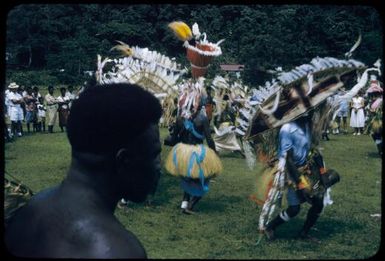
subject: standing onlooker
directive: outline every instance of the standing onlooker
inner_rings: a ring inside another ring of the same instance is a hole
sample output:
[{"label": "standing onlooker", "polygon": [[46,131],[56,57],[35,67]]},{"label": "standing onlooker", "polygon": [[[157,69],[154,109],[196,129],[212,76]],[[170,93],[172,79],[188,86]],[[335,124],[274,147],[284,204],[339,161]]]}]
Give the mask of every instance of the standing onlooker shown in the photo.
[{"label": "standing onlooker", "polygon": [[12,139],[12,135],[11,130],[8,124],[9,118],[9,114],[10,108],[9,110],[10,104],[10,102],[8,96],[10,92],[10,90],[8,89],[5,90],[4,101],[4,123],[5,139],[6,141],[10,141]]},{"label": "standing onlooker", "polygon": [[39,104],[37,105],[38,113],[38,128],[40,132],[45,132],[45,128],[46,114],[46,108],[44,104],[43,98],[41,96],[39,99]]},{"label": "standing onlooker", "polygon": [[54,88],[53,86],[49,86],[48,88],[48,92],[50,92],[45,96],[45,100],[47,107],[47,111],[49,119],[48,122],[48,131],[49,133],[53,133],[53,128],[56,121],[57,108],[57,102],[55,97],[53,96],[54,92]]},{"label": "standing onlooker", "polygon": [[[17,91],[22,97],[23,98],[27,95],[27,91],[25,89],[23,85],[21,85],[18,89]],[[23,113],[23,119],[22,121],[26,120],[25,119],[26,113],[26,106],[25,108],[24,98],[23,101],[21,104],[20,103]],[[22,124],[21,127],[21,131],[23,134],[22,128]]]},{"label": "standing onlooker", "polygon": [[67,124],[67,120],[69,112],[69,104],[70,100],[69,99],[67,95],[66,97],[66,89],[67,88],[63,87],[61,88],[60,89],[61,95],[56,98],[58,104],[59,124],[60,127],[62,132],[64,131],[64,126],[65,128]]},{"label": "standing onlooker", "polygon": [[360,92],[357,94],[352,98],[351,105],[352,110],[351,111],[350,126],[354,128],[355,130],[356,131],[352,134],[355,135],[361,135],[362,132],[365,124],[364,106],[365,106],[364,102],[364,98],[359,95],[363,94]]},{"label": "standing onlooker", "polygon": [[40,97],[42,97],[39,91],[39,88],[36,86],[35,86],[32,88],[33,92],[32,91],[34,98],[35,96],[36,100],[39,100]]},{"label": "standing onlooker", "polygon": [[21,121],[22,121],[24,117],[22,108],[21,104],[23,104],[23,97],[18,92],[19,85],[18,85],[14,82],[12,82],[8,87],[10,91],[7,98],[9,103],[9,115],[11,122],[11,132],[15,137],[16,133],[20,138],[22,136],[22,132]]},{"label": "standing onlooker", "polygon": [[28,133],[30,133],[30,123],[34,124],[33,125],[33,131],[36,131],[36,120],[37,122],[36,116],[37,118],[36,111],[36,100],[33,95],[33,92],[31,87],[27,87],[27,93],[24,97],[24,99],[26,110],[26,115],[25,117],[27,128]]},{"label": "standing onlooker", "polygon": [[37,107],[39,104],[40,98],[42,98],[41,93],[40,95],[39,88],[36,86],[35,86],[32,88],[33,90],[32,94],[36,101],[35,106],[35,116],[36,114],[34,125],[34,129],[37,131],[41,131],[40,121],[38,113],[38,109]]},{"label": "standing onlooker", "polygon": [[[339,99],[341,100],[339,106],[337,114],[337,121],[338,127],[336,131],[336,134],[342,132],[346,134],[347,132],[347,121],[349,106],[348,101],[345,99]],[[341,88],[341,90],[339,94],[339,96],[343,96],[346,93],[345,88]]]},{"label": "standing onlooker", "polygon": [[67,93],[66,91],[65,96],[68,98],[69,102],[68,107],[69,105],[69,109],[71,109],[72,103],[72,102],[76,97],[76,96],[73,90],[73,86],[71,85],[69,85],[68,88]]}]

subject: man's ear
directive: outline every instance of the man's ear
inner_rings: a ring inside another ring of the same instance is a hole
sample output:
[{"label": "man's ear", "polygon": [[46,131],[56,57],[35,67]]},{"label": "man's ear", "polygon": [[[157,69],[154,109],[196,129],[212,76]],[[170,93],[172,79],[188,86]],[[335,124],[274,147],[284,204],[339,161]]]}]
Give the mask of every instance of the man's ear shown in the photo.
[{"label": "man's ear", "polygon": [[123,167],[127,167],[130,163],[132,160],[129,150],[125,148],[121,148],[123,149],[119,149],[115,156],[115,160],[117,168],[119,169]]},{"label": "man's ear", "polygon": [[137,151],[135,150],[124,148],[122,148],[118,150],[115,156],[115,160],[117,167],[128,166],[133,165],[140,157]]}]

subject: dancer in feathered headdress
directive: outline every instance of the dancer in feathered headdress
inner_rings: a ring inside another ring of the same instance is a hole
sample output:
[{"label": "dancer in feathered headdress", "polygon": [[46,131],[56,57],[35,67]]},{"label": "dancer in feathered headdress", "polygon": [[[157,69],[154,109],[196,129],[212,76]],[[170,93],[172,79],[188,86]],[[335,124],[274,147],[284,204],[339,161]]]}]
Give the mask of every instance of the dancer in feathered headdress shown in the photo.
[{"label": "dancer in feathered headdress", "polygon": [[[180,87],[180,91],[178,103],[178,115],[174,130],[172,140],[178,143],[172,149],[166,160],[165,167],[168,172],[172,175],[181,177],[181,186],[184,191],[183,199],[181,206],[183,213],[190,214],[194,213],[193,209],[196,204],[209,190],[210,179],[218,175],[222,172],[222,165],[220,160],[216,153],[215,144],[211,137],[208,119],[205,112],[205,96],[204,81],[203,74],[196,74],[193,65],[192,70],[193,79],[186,80]],[[181,22],[174,22],[169,25],[180,39],[188,41],[192,36],[191,31],[185,23]],[[203,145],[205,139],[208,145]],[[193,31],[196,33],[196,26]]]},{"label": "dancer in feathered headdress", "polygon": [[239,111],[244,105],[248,87],[239,82],[230,83],[227,79],[220,76],[216,76],[213,81],[211,86],[214,91],[215,95],[214,99],[216,104],[214,115],[214,132],[215,130],[214,140],[218,151],[230,151],[240,153],[243,158],[244,156],[243,150],[238,139],[238,135],[236,131],[236,126],[240,124],[240,122],[235,120]]},{"label": "dancer in feathered headdress", "polygon": [[[222,165],[220,160],[216,153],[215,144],[211,137],[209,125],[204,106],[202,102],[203,80],[197,81],[191,80],[187,80],[183,85],[178,103],[178,115],[172,139],[178,142],[172,149],[166,160],[165,167],[168,172],[172,175],[181,177],[181,186],[184,191],[181,207],[184,213],[191,214],[195,205],[209,190],[209,185],[210,179],[218,175],[222,172]],[[203,144],[205,139],[207,142],[208,146]]]},{"label": "dancer in feathered headdress", "polygon": [[[300,204],[307,201],[311,204],[304,226],[300,233],[300,237],[308,237],[308,231],[315,223],[324,206],[331,203],[329,195],[331,185],[340,180],[337,172],[333,170],[326,170],[321,154],[316,148],[320,138],[324,123],[335,110],[339,101],[329,104],[324,101],[332,95],[360,70],[365,70],[365,65],[355,60],[341,60],[330,57],[322,58],[317,57],[308,64],[302,65],[288,72],[281,72],[276,79],[256,91],[250,99],[253,103],[248,110],[241,113],[244,117],[245,126],[239,131],[245,133],[245,139],[255,142],[254,150],[258,156],[265,164],[264,173],[258,177],[259,189],[263,191],[254,195],[255,202],[263,205],[259,219],[259,229],[272,239],[277,226],[291,219],[299,213]],[[276,216],[276,213],[280,210],[283,193],[288,188],[287,199],[289,207]],[[347,95],[352,95],[364,86],[362,77],[357,84]],[[368,69],[362,74],[363,78],[367,77]],[[277,127],[282,127],[278,132]]]}]

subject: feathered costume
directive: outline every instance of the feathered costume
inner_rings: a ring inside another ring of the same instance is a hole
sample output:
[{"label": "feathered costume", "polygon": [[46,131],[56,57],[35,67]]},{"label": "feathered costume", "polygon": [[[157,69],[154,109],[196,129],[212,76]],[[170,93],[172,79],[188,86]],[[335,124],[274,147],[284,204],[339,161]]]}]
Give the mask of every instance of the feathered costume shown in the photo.
[{"label": "feathered costume", "polygon": [[[208,65],[213,57],[221,54],[220,46],[206,42],[206,36],[201,42],[199,39],[201,35],[197,24],[193,24],[193,31],[183,22],[173,22],[168,25],[180,40],[184,41],[184,45],[187,49],[187,59],[191,62],[193,79],[188,80],[179,85],[178,118],[174,135],[177,143],[172,149],[166,160],[165,165],[166,170],[172,175],[182,177],[181,181],[181,185],[185,193],[184,202],[188,200],[190,194],[198,199],[208,192],[209,188],[209,179],[218,175],[222,172],[222,164],[215,152],[215,146],[210,136],[208,121],[205,111],[204,96],[206,96],[204,88],[204,77]],[[192,46],[189,42],[192,38],[194,34],[196,46]],[[186,209],[187,205],[182,202],[182,208]],[[203,144],[205,138],[209,146]],[[211,47],[207,51],[205,46]],[[192,205],[188,207],[192,210]]]},{"label": "feathered costume", "polygon": [[[237,132],[244,137],[244,146],[249,167],[255,164],[254,152],[263,164],[262,173],[258,174],[257,181],[258,191],[250,198],[263,207],[259,218],[259,231],[264,231],[266,225],[280,208],[281,201],[286,184],[286,173],[278,170],[278,161],[276,153],[278,133],[277,128],[300,117],[306,112],[314,109],[312,135],[313,139],[311,143],[314,149],[318,143],[325,121],[328,121],[338,107],[338,100],[330,104],[323,102],[342,87],[346,81],[356,75],[356,72],[365,70],[365,65],[358,61],[351,59],[346,60],[329,57],[322,58],[316,57],[308,64],[301,65],[288,72],[279,72],[277,77],[270,82],[266,82],[265,86],[252,91],[247,98],[244,107],[240,111],[237,121],[241,123],[237,128]],[[366,69],[357,85],[345,96],[350,96],[362,88],[369,69]],[[308,159],[309,167],[314,168],[315,164],[311,165],[312,158],[319,154],[318,150],[312,149]],[[316,171],[322,172],[326,171],[323,160]],[[327,190],[324,200],[325,205],[331,203]],[[304,184],[309,183],[314,188],[313,180],[303,180]]]},{"label": "feathered costume", "polygon": [[192,115],[205,112],[201,105],[201,98],[203,85],[202,81],[193,82],[191,79],[181,86],[181,92],[178,104],[178,113],[183,120],[183,128],[189,131],[194,136],[200,140],[202,140],[202,144],[197,145],[182,143],[180,142],[173,147],[165,162],[165,168],[171,175],[199,179],[203,182],[205,178],[210,178],[222,173],[222,165],[219,158],[213,150],[207,146],[203,145],[204,135],[195,130],[191,120]]},{"label": "feathered costume", "polygon": [[[213,137],[218,151],[224,150],[225,151],[239,151],[243,154],[243,150],[237,138],[239,135],[236,130],[238,125],[242,124],[242,120],[238,118],[235,122],[235,118],[239,112],[245,105],[246,100],[245,99],[249,89],[248,86],[242,84],[240,81],[230,84],[228,80],[220,76],[216,76],[213,81],[211,87],[214,91],[214,100],[216,104],[214,114],[214,122],[218,127],[214,126],[215,134]],[[224,95],[228,95],[228,100],[224,100]]]}]

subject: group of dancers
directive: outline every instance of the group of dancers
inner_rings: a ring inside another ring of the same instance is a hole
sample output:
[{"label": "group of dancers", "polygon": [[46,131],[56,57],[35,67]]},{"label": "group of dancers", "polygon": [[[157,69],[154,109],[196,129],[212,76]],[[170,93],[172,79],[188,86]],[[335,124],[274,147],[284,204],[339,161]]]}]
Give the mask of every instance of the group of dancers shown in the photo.
[{"label": "group of dancers", "polygon": [[[310,228],[314,226],[324,207],[331,204],[330,188],[340,180],[341,175],[335,170],[326,168],[322,155],[317,148],[325,125],[338,110],[343,100],[351,99],[360,91],[368,89],[371,94],[375,88],[369,81],[370,75],[381,75],[380,65],[368,68],[362,63],[348,57],[341,59],[330,57],[312,59],[310,63],[298,66],[289,71],[279,73],[272,80],[257,88],[249,88],[240,82],[231,83],[217,77],[209,87],[204,78],[212,59],[222,54],[221,40],[216,43],[208,42],[206,33],[201,33],[196,22],[191,28],[183,22],[172,22],[169,26],[186,49],[187,58],[191,65],[191,78],[182,80],[187,71],[172,59],[146,48],[130,47],[122,42],[113,48],[123,52],[125,56],[118,59],[101,58],[98,54],[98,66],[95,79],[100,85],[85,92],[77,103],[88,107],[97,95],[108,95],[108,89],[96,90],[104,85],[113,87],[111,92],[123,93],[122,88],[133,88],[125,94],[127,99],[133,99],[135,92],[152,101],[154,114],[151,118],[151,129],[143,135],[157,146],[152,148],[149,141],[143,155],[148,156],[149,167],[145,158],[140,158],[137,153],[124,149],[119,150],[115,158],[89,157],[84,151],[89,148],[95,156],[104,147],[109,148],[115,144],[94,142],[91,138],[84,139],[78,125],[86,129],[93,127],[82,122],[88,111],[79,109],[79,120],[73,116],[68,138],[75,149],[73,169],[77,169],[76,163],[103,166],[102,162],[117,162],[117,184],[110,186],[115,199],[108,203],[109,208],[121,197],[134,198],[137,203],[154,191],[159,177],[160,149],[159,130],[154,126],[161,114],[154,96],[172,107],[162,111],[169,114],[165,119],[173,125],[170,137],[165,140],[172,147],[163,165],[168,173],[179,178],[182,191],[181,204],[182,213],[190,215],[195,213],[196,205],[209,191],[212,180],[223,172],[223,168],[219,155],[220,150],[239,151],[251,169],[258,158],[262,172],[257,174],[257,192],[252,199],[262,207],[259,216],[259,232],[269,240],[274,239],[277,227],[299,214],[301,204],[308,202],[311,206],[298,237],[318,241],[309,236]],[[382,152],[382,100],[377,96],[373,96],[370,134]],[[131,171],[130,166],[141,165],[146,165],[146,172],[151,179],[149,188],[142,191],[147,181],[141,175],[135,176],[140,181],[137,186],[132,185],[132,191],[125,191],[126,178],[122,174]],[[358,74],[357,83],[341,97],[329,103],[327,99],[343,88],[348,88],[348,82]],[[288,206],[284,211],[280,207],[285,190]],[[101,174],[99,182],[102,187],[109,178]],[[143,93],[131,85],[136,85],[148,91]],[[147,119],[132,115],[139,123]],[[110,129],[104,129],[94,135],[102,133],[109,133]],[[77,174],[73,174],[73,183],[77,184]],[[214,121],[214,136],[209,122]],[[140,129],[133,128],[129,130],[136,133]],[[140,198],[133,197],[136,192],[140,193]],[[140,247],[139,256],[145,256]],[[68,186],[68,196],[73,189]],[[120,136],[114,138],[118,144]],[[134,145],[136,141],[125,141]],[[128,136],[122,134],[121,140]],[[116,122],[123,122],[115,117]],[[211,96],[212,89],[216,95]],[[128,124],[120,127],[128,128]]]},{"label": "group of dancers", "polygon": [[[301,65],[290,71],[280,73],[273,80],[258,88],[249,88],[240,82],[234,84],[221,77],[216,77],[209,86],[204,76],[210,63],[214,57],[221,55],[222,51],[219,45],[223,40],[216,43],[209,42],[205,33],[201,33],[196,22],[191,28],[182,22],[174,22],[168,25],[186,48],[187,58],[191,65],[191,78],[182,80],[183,74],[171,67],[171,75],[179,77],[174,82],[175,89],[162,85],[158,90],[150,84],[143,86],[164,101],[164,118],[171,127],[170,136],[166,138],[165,144],[173,146],[165,162],[165,170],[172,175],[179,177],[183,195],[180,206],[184,214],[194,214],[196,205],[209,190],[211,181],[222,172],[223,168],[219,156],[220,150],[239,151],[251,167],[258,158],[266,171],[259,175],[270,181],[257,188],[264,192],[255,201],[262,206],[259,222],[259,230],[269,239],[273,239],[275,228],[298,214],[302,203],[307,202],[311,204],[305,223],[299,234],[301,238],[309,238],[308,233],[317,220],[324,206],[331,204],[330,187],[340,180],[338,172],[332,169],[326,169],[321,154],[317,149],[325,125],[332,115],[336,116],[342,102],[353,97],[368,88],[370,74],[381,74],[379,66],[367,69],[363,63],[350,58],[338,59],[331,57],[315,58],[308,64]],[[357,84],[349,89],[343,96],[331,103],[326,100],[343,88],[348,88],[348,82],[357,75],[361,75],[357,78]],[[288,208],[277,214],[284,190],[287,190]],[[101,82],[117,78],[103,73],[103,64],[101,63],[98,76]],[[158,67],[162,69],[168,65],[157,63],[152,68]],[[379,138],[378,134],[372,134],[377,143]],[[382,112],[382,106],[376,105],[377,110]],[[168,88],[168,95],[162,94]],[[137,82],[147,82],[138,78]],[[152,75],[156,74],[155,68]]]}]

